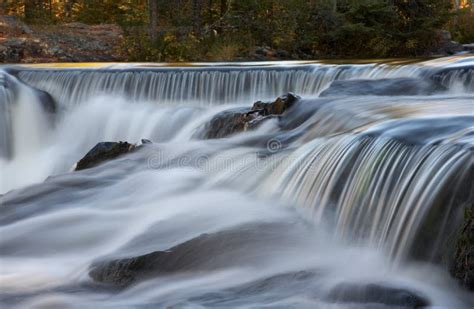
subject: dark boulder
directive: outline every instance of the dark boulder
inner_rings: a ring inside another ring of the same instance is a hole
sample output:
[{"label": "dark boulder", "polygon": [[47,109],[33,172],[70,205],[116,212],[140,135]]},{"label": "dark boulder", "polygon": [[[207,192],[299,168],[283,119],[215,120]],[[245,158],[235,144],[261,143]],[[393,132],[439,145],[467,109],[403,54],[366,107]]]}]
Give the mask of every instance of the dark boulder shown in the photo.
[{"label": "dark boulder", "polygon": [[320,95],[321,97],[338,96],[362,96],[366,95],[385,96],[396,96],[419,95],[430,95],[448,90],[437,81],[428,79],[424,80],[413,78],[395,78],[393,79],[382,79],[374,80],[368,79],[346,80],[337,80],[331,83],[328,89],[324,90]]},{"label": "dark boulder", "polygon": [[457,42],[452,40],[452,36],[450,32],[445,30],[442,30],[437,32],[438,38],[438,44],[437,49],[433,51],[433,55],[438,56],[449,56],[457,54],[465,50],[463,45]]},{"label": "dark boulder", "polygon": [[[298,230],[299,226],[292,224],[267,223],[269,224],[249,224],[227,230],[209,234],[204,234],[162,251],[156,251],[143,255],[126,258],[99,261],[92,264],[89,273],[90,277],[96,282],[119,287],[127,286],[136,282],[164,275],[195,271],[215,270],[233,265],[243,266],[247,263],[253,265],[265,260],[265,256],[271,248],[278,247],[278,251],[291,246],[289,235]],[[289,232],[284,235],[280,233],[282,229]]]},{"label": "dark boulder", "polygon": [[406,308],[420,308],[429,306],[429,301],[423,297],[405,289],[386,286],[379,284],[368,284],[364,285],[352,283],[342,283],[333,288],[326,297],[326,300],[337,303],[344,303],[377,304],[391,306],[396,306]]},{"label": "dark boulder", "polygon": [[294,103],[300,98],[289,92],[288,94],[278,97],[275,101],[271,102],[265,102],[259,101],[255,102],[252,108],[252,111],[258,111],[262,116],[275,115],[280,115],[284,113],[287,109],[291,108],[294,104]]},{"label": "dark boulder", "polygon": [[204,129],[202,137],[206,139],[217,138],[222,138],[230,135],[236,133],[253,129],[258,127],[266,120],[277,118],[280,116],[293,106],[300,98],[292,93],[288,93],[288,94],[281,96],[272,102],[263,102],[261,101],[255,102],[251,108],[235,109],[224,111],[214,116]]},{"label": "dark boulder", "polygon": [[125,142],[101,142],[91,149],[77,164],[75,170],[77,171],[86,169],[91,168],[100,164],[106,161],[114,159],[120,156],[131,152],[136,149],[136,145]]},{"label": "dark boulder", "polygon": [[456,245],[455,255],[450,269],[451,273],[463,286],[472,291],[474,291],[474,210],[472,205],[466,208],[464,214],[464,221]]}]

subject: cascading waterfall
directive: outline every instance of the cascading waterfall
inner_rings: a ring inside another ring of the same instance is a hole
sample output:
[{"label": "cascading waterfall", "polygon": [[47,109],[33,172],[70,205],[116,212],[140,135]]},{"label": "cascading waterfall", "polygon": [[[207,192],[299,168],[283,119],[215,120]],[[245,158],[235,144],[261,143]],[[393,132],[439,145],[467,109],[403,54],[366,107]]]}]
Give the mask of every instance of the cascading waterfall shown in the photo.
[{"label": "cascading waterfall", "polygon": [[270,99],[289,91],[304,95],[316,95],[327,87],[333,80],[340,79],[364,78],[403,77],[415,75],[421,70],[418,66],[407,67],[403,66],[369,65],[348,66],[326,65],[302,65],[304,66],[239,68],[221,68],[177,70],[172,68],[148,70],[127,69],[115,70],[56,70],[22,71],[18,72],[18,77],[29,84],[37,88],[48,92],[59,102],[63,104],[72,104],[85,101],[92,96],[105,93],[111,93],[129,98],[135,101],[157,101],[163,103],[176,103],[202,105],[206,106],[219,104],[246,103],[264,99]]},{"label": "cascading waterfall", "polygon": [[[406,65],[374,65],[284,64],[251,66],[223,65],[184,68],[127,66],[95,69],[75,69],[10,67],[0,72],[1,128],[0,235],[0,304],[14,307],[69,306],[89,307],[108,306],[134,307],[139,306],[225,307],[280,306],[284,307],[425,306],[470,307],[474,296],[456,285],[446,272],[446,259],[463,219],[463,211],[474,203],[474,73],[472,57],[459,57]],[[288,91],[302,97],[280,117],[269,117],[255,129],[218,139],[202,139],[211,120],[225,112],[247,109],[256,100],[272,99]],[[134,152],[88,170],[72,172],[74,164],[99,141],[126,141],[139,144],[141,139],[152,140]]]},{"label": "cascading waterfall", "polygon": [[460,205],[452,205],[458,187],[471,181],[473,175],[469,168],[473,165],[472,150],[450,145],[434,146],[423,146],[411,145],[391,139],[383,138],[363,138],[346,136],[334,138],[328,141],[317,141],[296,152],[289,158],[284,158],[289,164],[280,164],[266,185],[266,189],[281,193],[289,199],[296,199],[299,204],[310,208],[313,215],[318,222],[332,218],[338,231],[342,236],[356,241],[362,239],[367,240],[375,246],[387,247],[391,256],[397,259],[406,257],[409,252],[420,246],[415,240],[423,228],[429,229],[434,243],[425,244],[424,258],[432,259],[436,256],[435,251],[443,247],[436,243],[436,233],[441,237],[447,230],[441,229],[435,230],[433,226],[423,227],[423,220],[426,220],[430,211],[438,211],[437,215],[449,221],[447,216],[460,209],[450,209]]}]

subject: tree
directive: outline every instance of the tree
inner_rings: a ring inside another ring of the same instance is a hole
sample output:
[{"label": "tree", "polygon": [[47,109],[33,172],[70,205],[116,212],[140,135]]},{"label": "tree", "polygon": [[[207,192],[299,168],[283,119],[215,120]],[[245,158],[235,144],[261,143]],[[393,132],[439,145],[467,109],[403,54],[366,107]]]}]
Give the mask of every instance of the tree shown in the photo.
[{"label": "tree", "polygon": [[72,16],[72,11],[73,7],[76,2],[76,0],[65,0],[64,3],[64,17],[65,15],[66,19],[70,19]]},{"label": "tree", "polygon": [[35,20],[44,18],[44,4],[42,0],[25,0],[24,3],[24,10],[25,20],[30,21],[35,21]]},{"label": "tree", "polygon": [[154,43],[157,41],[158,35],[157,31],[158,21],[158,0],[148,0],[149,10],[149,32],[151,41]]}]

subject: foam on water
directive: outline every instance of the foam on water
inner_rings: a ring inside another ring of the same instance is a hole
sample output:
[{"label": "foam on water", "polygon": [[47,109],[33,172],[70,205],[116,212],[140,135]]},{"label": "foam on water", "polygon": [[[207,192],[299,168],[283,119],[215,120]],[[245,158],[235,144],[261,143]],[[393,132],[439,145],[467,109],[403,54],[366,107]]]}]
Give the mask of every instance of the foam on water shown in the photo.
[{"label": "foam on water", "polygon": [[[345,301],[329,297],[340,284],[375,284],[407,290],[427,299],[433,306],[468,307],[474,297],[457,286],[441,262],[465,205],[472,203],[474,109],[472,56],[410,65],[335,65],[313,64],[239,67],[230,65],[195,68],[116,67],[92,69],[46,69],[10,68],[0,73],[7,82],[0,85],[2,120],[1,130],[0,233],[0,303],[10,307],[129,307],[140,306],[225,307],[348,307]],[[290,90],[304,97],[281,118],[268,121],[258,129],[222,139],[202,140],[199,133],[216,114],[229,108],[251,106],[254,100],[276,97]],[[376,80],[407,77],[441,82],[446,90],[432,95],[370,95],[317,97],[333,80],[358,79]],[[167,271],[137,280],[125,288],[108,288],[93,281],[90,270],[104,262],[142,256],[159,251],[174,257]],[[74,164],[97,142],[125,140],[137,144],[143,137],[154,142],[130,154],[85,171],[71,172]],[[53,116],[46,111],[36,89],[50,93],[58,108]]]}]

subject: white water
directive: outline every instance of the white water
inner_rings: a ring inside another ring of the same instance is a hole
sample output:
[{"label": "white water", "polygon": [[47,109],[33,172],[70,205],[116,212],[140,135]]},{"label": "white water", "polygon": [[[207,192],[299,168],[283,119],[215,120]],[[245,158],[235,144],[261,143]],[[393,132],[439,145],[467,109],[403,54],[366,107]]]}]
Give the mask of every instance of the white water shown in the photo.
[{"label": "white water", "polygon": [[[212,306],[250,306],[347,307],[346,303],[331,302],[325,297],[339,282],[382,283],[416,292],[437,306],[456,307],[468,306],[473,296],[462,291],[441,266],[406,260],[413,250],[426,261],[440,253],[450,221],[435,226],[429,247],[419,246],[422,224],[435,208],[441,216],[459,212],[456,204],[448,202],[441,210],[436,202],[469,178],[469,166],[473,166],[471,125],[459,117],[474,116],[474,100],[470,84],[459,86],[465,75],[449,82],[449,92],[439,95],[411,97],[349,97],[325,99],[308,99],[303,107],[318,106],[302,124],[290,132],[279,132],[277,121],[270,121],[256,131],[220,140],[199,140],[195,134],[216,114],[233,106],[249,106],[254,101],[292,91],[307,98],[316,96],[335,79],[403,77],[421,77],[421,65],[395,67],[366,65],[341,67],[320,65],[310,68],[247,71],[235,68],[230,72],[215,70],[171,72],[19,71],[20,79],[52,95],[60,108],[52,127],[50,117],[42,112],[35,94],[23,84],[14,99],[11,117],[13,132],[13,158],[1,160],[1,193],[16,189],[1,197],[0,235],[1,261],[0,268],[1,302],[9,306],[26,307],[125,307],[145,305]],[[274,223],[278,227],[264,243],[250,237],[246,249],[233,248],[224,266],[212,267],[212,261],[220,256],[209,256],[211,270],[179,272],[141,282],[121,292],[89,287],[88,269],[93,262],[107,258],[130,257],[171,248],[201,235],[242,228],[242,224]],[[156,143],[136,153],[87,171],[70,173],[74,163],[98,142],[125,140],[137,144],[144,137]],[[264,288],[247,288],[259,280],[297,271],[315,272],[315,278],[300,282],[294,276]],[[435,119],[434,123],[445,123],[447,128],[438,128],[419,119]],[[408,120],[408,128],[394,119]],[[59,175],[44,182],[50,175]]]},{"label": "white water", "polygon": [[125,69],[112,71],[89,70],[67,71],[56,70],[24,71],[19,73],[20,78],[39,89],[47,91],[63,104],[75,104],[86,101],[90,97],[103,93],[111,93],[137,101],[154,101],[162,103],[171,103],[190,104],[206,106],[219,104],[246,103],[264,99],[271,99],[288,91],[292,91],[301,95],[316,95],[327,87],[335,79],[400,77],[417,76],[420,71],[420,67],[416,66],[407,67],[403,66],[397,67],[381,65],[334,66],[330,65],[305,65],[300,67],[276,68],[229,68],[205,70],[200,69],[180,70],[167,69],[163,70],[131,71]]}]

